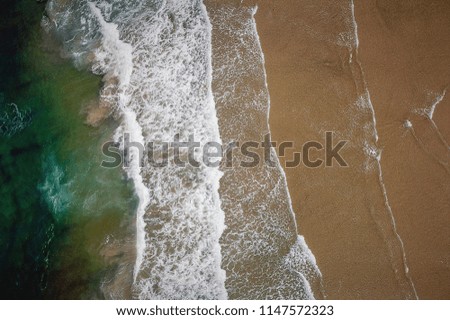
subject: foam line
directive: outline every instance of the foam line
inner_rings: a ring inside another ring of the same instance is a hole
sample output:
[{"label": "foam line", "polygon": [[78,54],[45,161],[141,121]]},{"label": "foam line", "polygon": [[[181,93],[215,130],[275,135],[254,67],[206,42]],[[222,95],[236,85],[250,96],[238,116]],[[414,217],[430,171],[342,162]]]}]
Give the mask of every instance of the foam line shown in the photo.
[{"label": "foam line", "polygon": [[[390,205],[386,187],[384,182],[381,161],[382,155],[381,151],[377,151],[375,154],[369,153],[368,156],[374,158],[377,164],[378,176],[379,183],[384,200],[385,205],[391,224],[392,229],[401,251],[401,258],[403,262],[403,269],[406,280],[405,286],[409,288],[415,298],[418,299],[417,293],[413,282],[409,272],[404,245],[399,233],[398,234],[395,218],[392,209]],[[352,23],[354,28],[354,41],[353,48],[348,48],[355,51],[354,57],[361,75],[361,79],[363,86],[363,96],[371,112],[373,124],[372,133],[374,140],[374,147],[378,150],[377,143],[379,138],[377,128],[376,114],[370,96],[370,94],[362,66],[358,56],[359,43],[358,30],[358,25],[356,19],[354,1],[350,0],[351,14]],[[388,246],[392,245],[387,238]],[[404,280],[399,279],[400,284],[402,284]],[[396,270],[396,276],[400,273]],[[393,254],[392,250],[390,254]]]}]

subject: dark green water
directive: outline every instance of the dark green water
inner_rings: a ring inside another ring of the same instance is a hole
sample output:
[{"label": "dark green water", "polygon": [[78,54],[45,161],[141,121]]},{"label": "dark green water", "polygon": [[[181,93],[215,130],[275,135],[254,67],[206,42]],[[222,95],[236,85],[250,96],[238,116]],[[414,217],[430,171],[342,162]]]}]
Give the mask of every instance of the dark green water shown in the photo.
[{"label": "dark green water", "polygon": [[83,107],[96,99],[102,80],[87,72],[76,70],[69,61],[61,59],[55,50],[44,44],[40,23],[46,5],[30,0],[12,1],[3,1],[0,5],[0,234],[0,298],[16,299],[53,298],[103,298],[99,285],[116,266],[102,257],[102,248],[108,236],[121,240],[129,233],[134,203],[131,186],[122,176],[121,170],[101,169],[101,146],[110,136],[115,126],[112,120],[96,129],[84,124]]}]

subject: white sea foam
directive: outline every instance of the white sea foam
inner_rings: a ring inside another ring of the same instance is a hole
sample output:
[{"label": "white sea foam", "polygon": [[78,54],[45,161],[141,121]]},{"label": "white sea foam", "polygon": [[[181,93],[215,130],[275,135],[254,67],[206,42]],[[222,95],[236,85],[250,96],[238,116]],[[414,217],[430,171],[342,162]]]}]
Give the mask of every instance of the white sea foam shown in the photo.
[{"label": "white sea foam", "polygon": [[[55,0],[49,2],[47,9],[49,20],[57,27],[51,30],[61,41],[78,66],[82,67],[89,66],[93,72],[105,75],[102,99],[111,105],[122,120],[115,137],[118,141],[121,133],[129,133],[131,141],[139,143],[169,141],[178,133],[183,141],[193,134],[198,142],[220,141],[217,119],[211,89],[211,32],[206,10],[201,1],[192,0],[142,1],[94,1],[88,4],[81,0],[63,4]],[[199,168],[167,166],[163,168],[139,167],[138,149],[131,148],[131,166],[126,169],[129,177],[133,180],[139,201],[137,212],[137,254],[134,290],[136,298],[151,299],[222,299],[228,297],[224,286],[225,272],[220,268],[221,257],[219,238],[224,228],[224,220],[218,192],[221,174],[218,169],[203,166]]]},{"label": "white sea foam", "polygon": [[3,97],[0,93],[0,134],[7,137],[11,137],[16,134],[20,132],[24,129],[31,123],[32,119],[30,110],[20,110],[18,106],[14,103],[8,103],[4,104]]},{"label": "white sea foam", "polygon": [[442,102],[446,94],[446,90],[444,90],[442,94],[438,94],[435,99],[431,106],[427,108],[425,108],[426,115],[430,118],[428,119],[433,119],[433,116],[436,108],[438,104]]},{"label": "white sea foam", "polygon": [[[285,177],[282,169],[278,163],[273,167],[262,164],[255,168],[236,167],[225,170],[224,183],[221,193],[227,228],[222,236],[223,266],[228,274],[226,286],[231,298],[244,299],[313,299],[313,293],[309,282],[317,280],[320,276],[315,260],[302,238],[297,236],[297,228]],[[270,102],[262,50],[257,31],[255,17],[256,7],[221,5],[210,8],[209,13],[213,26],[213,81],[216,104],[220,115],[221,135],[226,146],[234,141],[261,141],[263,135],[269,132],[268,119]],[[272,159],[278,159],[272,149]]]},{"label": "white sea foam", "polygon": [[413,127],[412,123],[411,121],[407,119],[407,120],[404,121],[403,126],[404,128],[408,129]]},{"label": "white sea foam", "polygon": [[54,154],[48,154],[43,161],[43,170],[45,173],[45,179],[38,187],[44,198],[50,211],[51,211],[55,219],[59,220],[63,218],[62,214],[69,208],[73,197],[70,188],[70,182],[66,181],[64,170],[57,162]]},{"label": "white sea foam", "polygon": [[[121,40],[117,24],[105,22],[100,9],[96,7],[94,3],[89,2],[89,6],[92,12],[100,24],[102,36],[101,40],[102,44],[95,51],[95,59],[92,68],[94,72],[101,74],[105,74],[105,85],[102,96],[105,99],[110,100],[117,99],[117,107],[122,116],[122,122],[116,133],[115,141],[120,140],[118,135],[126,133],[130,134],[130,141],[137,142],[144,146],[145,140],[142,134],[142,129],[137,120],[137,116],[135,112],[128,104],[132,98],[129,92],[129,87],[131,76],[133,72],[133,49],[131,45]],[[137,256],[134,273],[135,280],[142,265],[146,245],[145,242],[145,229],[144,216],[148,205],[150,201],[149,196],[149,190],[142,180],[139,151],[135,148],[130,148],[130,164],[126,171],[129,178],[133,181],[136,194],[139,200],[138,206],[136,212],[137,242],[136,246]],[[115,94],[111,95],[108,90],[118,90]],[[117,79],[118,84],[108,82]],[[81,21],[85,21],[84,16]]]}]

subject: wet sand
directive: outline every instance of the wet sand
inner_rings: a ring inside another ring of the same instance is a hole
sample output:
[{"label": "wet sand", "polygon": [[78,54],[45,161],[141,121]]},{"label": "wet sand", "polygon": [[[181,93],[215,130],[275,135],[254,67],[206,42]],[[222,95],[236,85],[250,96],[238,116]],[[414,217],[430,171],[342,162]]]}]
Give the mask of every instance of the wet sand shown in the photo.
[{"label": "wet sand", "polygon": [[[450,36],[450,3],[446,1],[427,1],[391,2],[385,1],[358,2],[356,6],[356,17],[361,21],[359,29],[361,46],[360,57],[366,73],[369,86],[377,112],[380,131],[380,138],[383,148],[383,172],[400,233],[404,242],[413,279],[420,298],[427,299],[450,299],[450,196],[449,152],[448,143],[450,136],[450,99],[446,94],[437,105],[431,120],[423,115],[416,115],[418,109],[427,108],[436,103],[437,95],[442,95],[450,83],[450,44],[448,40]],[[409,119],[413,126],[407,133],[400,125],[404,119]]]},{"label": "wet sand", "polygon": [[[226,286],[229,299],[306,299],[311,298],[310,286],[319,291],[320,278],[315,266],[301,240],[297,237],[294,217],[290,207],[289,198],[281,168],[268,166],[262,160],[255,166],[239,166],[240,161],[248,160],[240,152],[234,152],[232,167],[224,164],[221,168],[224,174],[220,181],[221,206],[224,211],[226,228],[221,237],[222,267],[227,273]],[[212,28],[212,86],[222,142],[226,146],[247,141],[263,141],[265,136],[269,131],[267,119],[269,105],[262,58],[257,35],[253,27],[253,6],[241,5],[241,1],[207,0],[206,4]],[[263,159],[263,149],[257,149],[259,158]]]},{"label": "wet sand", "polygon": [[[312,168],[301,167],[285,169],[300,231],[315,256],[322,273],[326,297],[332,299],[374,299],[415,298],[414,286],[420,299],[450,298],[450,240],[449,157],[446,143],[450,138],[450,100],[445,94],[433,113],[434,123],[417,109],[433,106],[450,82],[449,62],[450,8],[446,1],[415,1],[402,4],[390,1],[356,1],[354,14],[358,30],[353,23],[350,1],[267,1],[258,1],[257,25],[265,56],[271,102],[270,123],[273,141],[295,141],[297,151],[308,140],[324,141],[325,131],[333,131],[336,139],[350,140],[342,153],[350,167]],[[379,141],[368,135],[373,128],[372,113],[357,103],[367,90],[374,110]],[[380,163],[364,149],[367,141],[376,154],[381,151]],[[358,52],[351,48],[350,34],[358,32]],[[293,155],[288,152],[283,161]]]}]

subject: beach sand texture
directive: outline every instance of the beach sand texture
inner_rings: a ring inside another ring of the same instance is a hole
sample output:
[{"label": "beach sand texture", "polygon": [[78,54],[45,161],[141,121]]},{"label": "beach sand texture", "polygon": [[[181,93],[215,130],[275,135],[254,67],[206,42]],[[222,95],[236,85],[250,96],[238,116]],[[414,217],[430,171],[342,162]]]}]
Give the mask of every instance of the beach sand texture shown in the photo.
[{"label": "beach sand texture", "polygon": [[273,141],[295,141],[297,149],[305,142],[311,140],[323,141],[324,131],[333,131],[336,140],[349,140],[342,153],[350,166],[312,169],[302,166],[285,170],[300,230],[314,254],[322,272],[325,294],[329,299],[416,298],[435,299],[450,297],[450,254],[449,141],[450,100],[447,94],[450,77],[449,65],[450,59],[450,4],[446,1],[350,1],[287,1],[260,1],[256,20],[265,56],[271,102],[270,122]]}]

